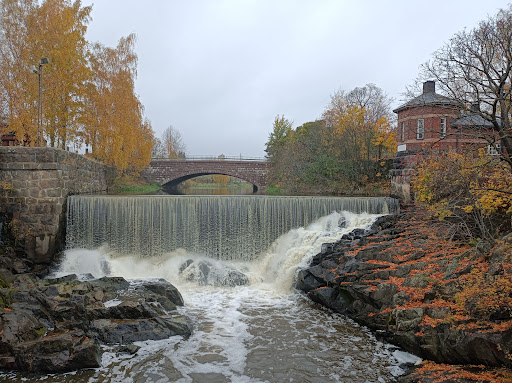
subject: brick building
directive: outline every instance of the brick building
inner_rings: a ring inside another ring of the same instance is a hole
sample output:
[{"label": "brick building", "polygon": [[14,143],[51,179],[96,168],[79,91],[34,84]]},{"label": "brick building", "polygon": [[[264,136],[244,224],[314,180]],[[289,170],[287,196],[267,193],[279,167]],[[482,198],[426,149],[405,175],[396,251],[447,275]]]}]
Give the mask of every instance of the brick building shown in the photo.
[{"label": "brick building", "polygon": [[438,149],[443,150],[461,150],[468,147],[487,147],[488,154],[496,154],[496,147],[500,147],[499,142],[489,148],[488,141],[477,137],[482,135],[491,136],[492,124],[484,119],[478,114],[479,110],[478,104],[472,105],[470,111],[466,112],[461,104],[456,101],[435,93],[435,81],[428,81],[423,84],[423,93],[419,96],[398,107],[394,111],[398,116],[398,123],[396,128],[397,148],[398,153],[403,152],[416,153],[422,150]]},{"label": "brick building", "polygon": [[[397,147],[397,152],[392,173],[391,189],[392,194],[406,201],[411,201],[410,177],[418,160],[425,151],[436,150],[449,150],[460,151],[466,149],[486,148],[488,155],[498,155],[501,148],[499,140],[492,130],[492,124],[480,117],[478,104],[473,104],[468,113],[459,102],[435,93],[435,81],[428,81],[423,84],[423,93],[419,96],[398,107],[394,111],[398,116],[398,121],[396,129]],[[483,136],[490,137],[495,137],[495,142],[490,144]]]}]

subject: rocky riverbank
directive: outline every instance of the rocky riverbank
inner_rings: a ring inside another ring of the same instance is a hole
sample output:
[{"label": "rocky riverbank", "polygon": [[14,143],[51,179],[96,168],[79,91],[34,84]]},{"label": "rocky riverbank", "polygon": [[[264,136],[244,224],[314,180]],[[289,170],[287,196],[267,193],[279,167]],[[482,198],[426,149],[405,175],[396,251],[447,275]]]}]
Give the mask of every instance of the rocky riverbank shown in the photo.
[{"label": "rocky riverbank", "polygon": [[44,280],[31,272],[30,264],[11,253],[0,257],[0,369],[36,372],[63,372],[100,366],[102,345],[118,345],[117,351],[123,353],[135,353],[139,348],[132,343],[138,341],[164,339],[174,335],[190,336],[192,328],[187,318],[178,311],[177,306],[183,305],[183,300],[178,290],[171,284],[163,279],[132,284],[120,277],[107,277],[95,279],[91,276],[78,280],[76,275]]},{"label": "rocky riverbank", "polygon": [[[471,246],[457,241],[449,230],[449,226],[437,221],[430,221],[419,208],[411,208],[399,215],[382,217],[366,232],[357,230],[345,236],[337,243],[324,245],[322,251],[313,258],[309,267],[299,272],[296,287],[305,292],[314,301],[350,317],[374,330],[389,341],[433,363],[426,362],[404,381],[412,382],[421,381],[512,381],[512,347],[512,239],[509,235],[494,245],[483,242]],[[479,365],[480,372],[472,366]]]}]

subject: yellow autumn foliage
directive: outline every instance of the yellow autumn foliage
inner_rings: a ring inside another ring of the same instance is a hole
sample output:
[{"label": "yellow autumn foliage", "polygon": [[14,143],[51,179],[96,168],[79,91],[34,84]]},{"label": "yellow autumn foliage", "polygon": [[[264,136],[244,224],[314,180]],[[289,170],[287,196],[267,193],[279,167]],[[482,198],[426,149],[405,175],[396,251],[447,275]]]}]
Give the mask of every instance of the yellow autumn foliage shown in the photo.
[{"label": "yellow autumn foliage", "polygon": [[474,227],[479,237],[492,236],[501,230],[510,229],[510,215],[512,215],[512,174],[509,168],[497,159],[486,155],[482,152],[476,153],[458,153],[450,151],[432,154],[424,158],[417,170],[417,174],[413,181],[413,185],[417,201],[426,204],[431,211],[441,219],[451,218],[461,220],[471,232]]},{"label": "yellow autumn foliage", "polygon": [[[143,115],[143,107],[134,89],[137,67],[137,57],[134,51],[135,35],[121,38],[116,48],[109,48],[88,42],[85,37],[93,6],[82,6],[81,0],[0,0],[0,116],[8,121],[8,131],[15,131],[18,140],[27,138],[26,144],[33,146],[37,145],[39,78],[41,79],[42,109],[41,133],[43,145],[65,149],[69,147],[79,148],[85,144],[92,148],[92,155],[107,164],[117,167],[121,172],[141,170],[150,162],[153,134],[150,123]],[[40,58],[49,58],[49,63],[39,66]]]}]

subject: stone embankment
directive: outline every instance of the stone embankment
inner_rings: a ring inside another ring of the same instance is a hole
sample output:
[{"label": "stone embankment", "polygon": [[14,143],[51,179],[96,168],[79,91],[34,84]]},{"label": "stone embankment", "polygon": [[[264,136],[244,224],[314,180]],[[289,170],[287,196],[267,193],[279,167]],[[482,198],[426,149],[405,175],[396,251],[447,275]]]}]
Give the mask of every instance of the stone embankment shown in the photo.
[{"label": "stone embankment", "polygon": [[138,341],[164,339],[174,335],[189,336],[192,330],[189,320],[178,312],[177,306],[183,305],[182,297],[176,288],[164,280],[153,281],[132,285],[121,277],[106,277],[99,279],[77,280],[75,275],[52,279],[39,279],[30,273],[14,274],[15,270],[26,269],[23,259],[16,259],[11,256],[0,257],[0,357],[0,370],[17,370],[41,373],[48,372],[63,372],[86,368],[99,367],[101,360],[101,345],[117,345],[117,351],[123,353],[135,353],[139,348],[132,343]]},{"label": "stone embankment", "polygon": [[18,147],[0,147],[0,222],[9,221],[11,231],[16,237],[17,244],[31,261],[42,269],[49,265],[64,239],[65,228],[66,198],[71,194],[105,194],[113,174],[111,169],[97,162],[78,154],[54,148]]},{"label": "stone embankment", "polygon": [[[512,306],[506,304],[512,298],[511,279],[511,241],[507,236],[494,248],[485,242],[473,247],[456,242],[447,230],[448,226],[439,226],[420,217],[422,213],[413,209],[398,216],[380,217],[368,231],[357,230],[345,236],[337,243],[324,245],[321,253],[316,255],[307,269],[299,271],[296,287],[305,292],[309,298],[339,313],[347,315],[372,329],[389,341],[425,359],[439,363],[463,365],[479,365],[507,369],[512,367]],[[502,376],[512,377],[506,369]]]}]

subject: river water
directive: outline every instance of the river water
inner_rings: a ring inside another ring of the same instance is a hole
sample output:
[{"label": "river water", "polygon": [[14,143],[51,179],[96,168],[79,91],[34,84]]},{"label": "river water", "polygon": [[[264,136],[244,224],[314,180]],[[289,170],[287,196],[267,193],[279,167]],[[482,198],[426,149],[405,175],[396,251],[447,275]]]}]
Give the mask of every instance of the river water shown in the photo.
[{"label": "river water", "polygon": [[[96,277],[107,275],[122,276],[137,284],[141,279],[164,278],[176,285],[184,297],[185,305],[181,310],[194,324],[194,334],[188,339],[173,337],[163,340],[136,343],[142,347],[135,356],[118,355],[105,348],[101,368],[68,374],[36,377],[13,373],[6,377],[11,381],[92,382],[204,382],[391,382],[403,372],[401,363],[417,361],[415,357],[377,340],[369,331],[350,320],[316,305],[293,289],[293,281],[297,268],[306,266],[313,255],[320,251],[322,243],[337,241],[343,234],[355,229],[367,227],[378,215],[378,209],[388,212],[396,207],[391,201],[364,201],[358,204],[352,201],[300,199],[268,199],[264,197],[245,197],[253,200],[212,197],[204,206],[204,197],[190,200],[185,197],[148,198],[76,197],[70,200],[68,235],[68,243],[81,246],[68,249],[56,275],[92,273]],[[206,259],[220,269],[231,267],[241,271],[249,278],[250,284],[244,287],[208,286],[188,280],[178,273],[179,266],[189,259]],[[173,232],[172,226],[182,221],[176,215],[188,216],[188,230],[196,233],[186,239],[191,242],[184,246],[182,240],[163,241],[152,234]],[[112,225],[125,225],[124,229],[115,231],[124,241],[109,241],[104,232]],[[240,225],[249,225],[255,240],[248,244],[249,236]],[[200,223],[213,224],[210,214],[219,221],[214,227],[204,228]],[[231,230],[243,238],[241,243],[226,234]],[[214,233],[232,246],[223,246],[214,240]],[[155,242],[151,247],[136,247],[140,241]],[[351,207],[355,212],[334,209],[338,207]],[[283,214],[293,221],[289,226],[284,221]],[[174,211],[170,213],[168,204],[173,204]],[[192,243],[197,236],[199,243]],[[92,222],[84,223],[85,217]]]}]

